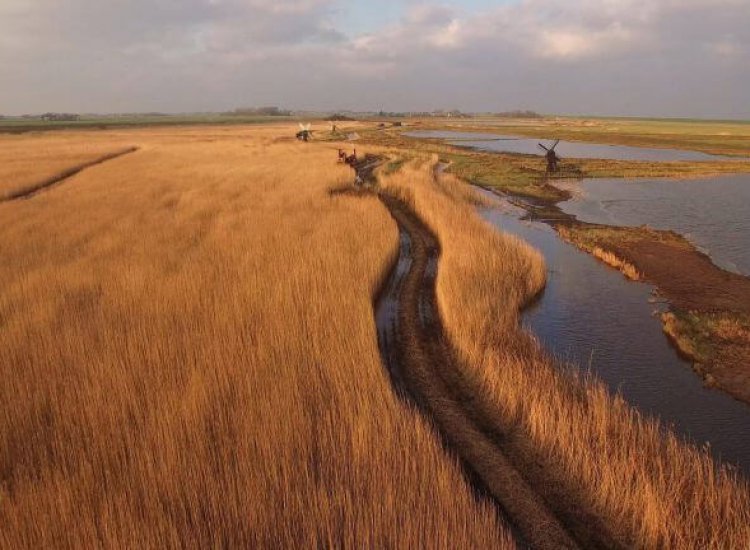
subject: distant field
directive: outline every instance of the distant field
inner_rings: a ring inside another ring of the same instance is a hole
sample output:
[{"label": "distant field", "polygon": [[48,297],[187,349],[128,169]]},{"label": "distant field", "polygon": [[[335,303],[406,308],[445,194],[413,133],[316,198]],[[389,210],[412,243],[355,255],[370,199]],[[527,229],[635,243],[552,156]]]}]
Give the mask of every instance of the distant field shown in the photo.
[{"label": "distant field", "polygon": [[[449,170],[464,179],[476,184],[497,188],[510,193],[547,201],[561,200],[560,192],[548,183],[555,178],[676,177],[680,178],[750,172],[750,125],[745,123],[703,122],[696,125],[685,121],[665,120],[654,121],[609,119],[580,119],[560,118],[526,119],[479,117],[475,118],[413,119],[402,121],[403,127],[358,129],[364,142],[408,152],[435,153],[451,165]],[[405,137],[402,133],[415,130],[446,130],[537,137],[541,139],[561,139],[605,144],[685,149],[738,157],[748,156],[748,160],[736,159],[694,162],[688,161],[659,162],[598,159],[563,159],[561,172],[551,177],[546,172],[546,164],[542,156],[480,151],[452,146],[440,140],[428,140]]]},{"label": "distant field", "polygon": [[217,115],[172,115],[156,116],[135,116],[83,118],[78,121],[51,121],[15,119],[0,119],[0,133],[16,133],[67,129],[110,128],[160,126],[178,126],[199,124],[204,125],[235,125],[254,124],[287,123],[296,118],[281,116],[251,116]]},{"label": "distant field", "polygon": [[674,119],[626,119],[551,117],[538,119],[477,118],[468,119],[443,119],[439,121],[432,119],[422,120],[426,127],[443,127],[460,128],[465,130],[490,131],[544,138],[554,138],[626,145],[682,148],[716,154],[750,156],[750,121],[697,121]]}]

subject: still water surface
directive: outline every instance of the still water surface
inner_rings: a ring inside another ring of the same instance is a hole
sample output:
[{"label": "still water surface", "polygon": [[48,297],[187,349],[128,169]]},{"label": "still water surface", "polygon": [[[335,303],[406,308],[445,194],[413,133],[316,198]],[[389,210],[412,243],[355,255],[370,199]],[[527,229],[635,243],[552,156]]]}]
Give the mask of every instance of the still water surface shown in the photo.
[{"label": "still water surface", "polygon": [[[652,148],[565,141],[561,141],[555,150],[561,158],[588,158],[645,161],[705,161],[726,160],[730,158],[689,150]],[[549,147],[553,141],[517,136],[470,132],[440,131],[415,131],[403,133],[405,137],[420,138],[442,139],[453,145],[472,148],[484,151],[539,155],[545,153],[537,146],[541,142]]]},{"label": "still water surface", "polygon": [[564,185],[573,192],[573,198],[558,205],[566,212],[582,221],[619,226],[634,226],[647,225],[659,229],[670,229],[686,237],[711,256],[714,262],[721,267],[745,275],[750,275],[750,174],[737,175],[689,180],[647,179],[626,180],[618,179],[593,179]]},{"label": "still water surface", "polygon": [[648,302],[653,286],[628,281],[621,274],[559,239],[554,231],[545,224],[519,220],[523,212],[507,204],[500,208],[488,208],[479,210],[483,217],[501,230],[521,237],[542,252],[547,263],[548,277],[547,286],[540,298],[523,314],[523,322],[539,339],[544,347],[559,357],[584,369],[590,369],[614,391],[620,391],[626,400],[644,412],[672,425],[678,434],[701,445],[710,444],[713,456],[737,466],[750,478],[750,407],[718,391],[704,388],[700,378],[691,369],[690,365],[679,357],[663,334],[660,321],[653,313],[657,306]]}]

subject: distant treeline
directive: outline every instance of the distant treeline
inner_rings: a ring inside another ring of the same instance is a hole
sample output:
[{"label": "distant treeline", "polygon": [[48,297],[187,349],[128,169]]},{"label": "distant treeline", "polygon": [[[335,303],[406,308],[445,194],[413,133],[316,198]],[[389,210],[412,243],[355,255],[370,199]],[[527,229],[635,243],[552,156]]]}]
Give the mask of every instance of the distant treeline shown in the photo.
[{"label": "distant treeline", "polygon": [[279,108],[275,106],[263,106],[265,107],[243,108],[238,108],[225,114],[237,116],[292,116],[292,111]]},{"label": "distant treeline", "polygon": [[544,116],[532,110],[515,110],[505,112],[493,113],[494,116],[506,118],[541,118]]},{"label": "distant treeline", "polygon": [[341,114],[337,113],[327,117],[325,120],[334,122],[343,121],[353,121],[357,119],[355,119],[346,115]]}]

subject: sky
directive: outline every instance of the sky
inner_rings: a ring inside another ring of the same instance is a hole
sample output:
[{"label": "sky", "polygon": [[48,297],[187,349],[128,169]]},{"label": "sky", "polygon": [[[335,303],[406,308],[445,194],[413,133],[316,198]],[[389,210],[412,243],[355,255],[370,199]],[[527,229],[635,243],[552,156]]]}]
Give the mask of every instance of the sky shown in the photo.
[{"label": "sky", "polygon": [[0,0],[0,115],[47,112],[204,112],[267,105],[296,109],[418,111],[453,109],[478,112],[530,109],[545,113],[750,119],[750,0],[447,0],[436,2],[411,0],[68,0]]}]

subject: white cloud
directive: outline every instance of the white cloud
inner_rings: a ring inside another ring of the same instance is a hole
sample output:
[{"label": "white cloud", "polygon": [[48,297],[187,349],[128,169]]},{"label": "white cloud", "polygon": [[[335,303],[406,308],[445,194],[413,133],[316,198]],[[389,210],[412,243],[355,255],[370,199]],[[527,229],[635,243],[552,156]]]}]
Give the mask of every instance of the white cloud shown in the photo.
[{"label": "white cloud", "polygon": [[[522,0],[472,14],[433,2],[404,1],[404,18],[365,35],[347,38],[331,21],[347,5],[341,0],[131,0],[127,2],[68,0],[62,10],[56,0],[0,0],[0,73],[11,76],[0,89],[0,111],[152,109],[179,110],[222,108],[257,102],[328,107],[343,103],[353,107],[427,108],[431,104],[473,109],[526,107],[550,110],[602,109],[621,114],[623,106],[644,112],[670,108],[677,114],[704,114],[715,108],[706,99],[716,94],[716,104],[750,117],[749,108],[740,93],[750,87],[750,11],[745,0]],[[97,88],[93,82],[121,83]],[[550,89],[556,90],[554,101],[548,99]]]},{"label": "white cloud", "polygon": [[619,24],[614,24],[609,28],[599,31],[584,29],[563,30],[543,29],[538,32],[539,47],[533,52],[540,57],[553,59],[576,60],[594,56],[605,56],[628,49],[636,44],[633,31],[624,28]]}]

